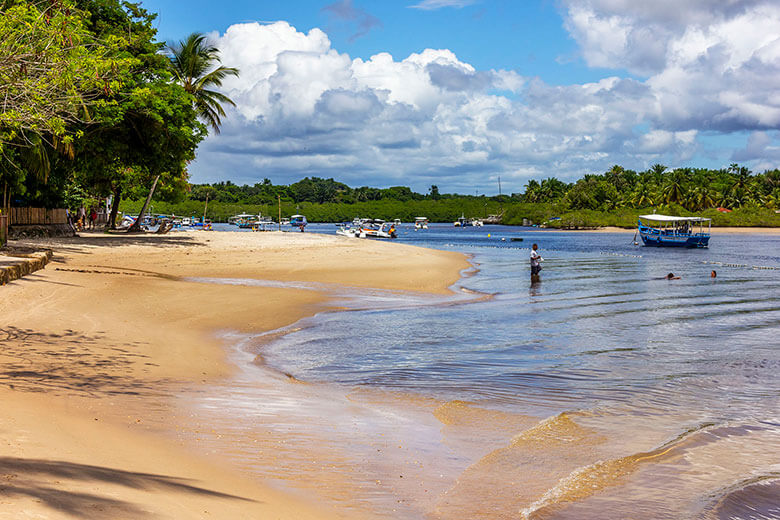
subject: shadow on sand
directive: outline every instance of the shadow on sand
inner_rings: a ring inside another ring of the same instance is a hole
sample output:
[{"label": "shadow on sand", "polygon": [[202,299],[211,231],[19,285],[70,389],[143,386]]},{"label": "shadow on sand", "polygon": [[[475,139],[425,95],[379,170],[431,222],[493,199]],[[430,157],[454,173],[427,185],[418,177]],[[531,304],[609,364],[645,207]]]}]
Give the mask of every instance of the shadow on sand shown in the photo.
[{"label": "shadow on sand", "polygon": [[147,360],[148,356],[134,352],[139,342],[129,342],[121,345],[109,342],[100,334],[88,336],[72,330],[66,330],[60,333],[43,333],[11,326],[0,328],[0,384],[15,390],[34,392],[76,392],[83,395],[128,395],[151,394],[160,395],[166,381],[146,381],[131,374],[135,365],[140,365],[142,371],[154,365]]},{"label": "shadow on sand", "polygon": [[183,233],[160,235],[152,233],[129,234],[123,233],[99,233],[95,232],[71,237],[65,237],[26,239],[15,240],[8,243],[14,250],[31,250],[52,249],[55,254],[62,253],[83,252],[83,245],[98,248],[105,247],[111,248],[126,245],[140,245],[153,246],[162,248],[188,246],[193,247],[202,245],[195,236],[189,233]]},{"label": "shadow on sand", "polygon": [[39,501],[50,508],[73,517],[82,519],[125,518],[138,518],[152,515],[130,502],[111,497],[109,491],[103,495],[50,487],[53,480],[63,487],[82,484],[122,486],[136,490],[149,491],[159,490],[177,492],[208,497],[254,502],[250,499],[194,486],[191,480],[164,475],[128,471],[111,468],[55,460],[29,459],[14,457],[0,457],[0,498],[28,498]]}]

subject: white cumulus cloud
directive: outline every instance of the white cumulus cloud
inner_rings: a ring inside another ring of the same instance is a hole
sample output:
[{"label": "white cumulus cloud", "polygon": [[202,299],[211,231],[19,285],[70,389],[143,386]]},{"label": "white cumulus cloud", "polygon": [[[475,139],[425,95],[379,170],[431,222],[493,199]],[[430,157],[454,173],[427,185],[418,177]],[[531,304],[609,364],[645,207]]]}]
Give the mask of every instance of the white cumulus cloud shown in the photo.
[{"label": "white cumulus cloud", "polygon": [[563,22],[581,47],[582,57],[591,65],[615,69],[615,73],[593,83],[557,86],[507,70],[479,70],[447,49],[424,49],[401,58],[382,51],[366,59],[354,58],[333,48],[327,34],[316,28],[304,33],[285,22],[238,24],[210,37],[221,51],[223,64],[240,68],[240,77],[227,79],[223,89],[238,105],[227,114],[221,135],[208,137],[191,169],[194,182],[228,179],[252,183],[269,176],[274,182],[293,182],[307,175],[334,177],[351,185],[409,185],[421,191],[435,183],[445,190],[472,193],[475,188],[492,190],[498,175],[521,188],[528,176],[556,176],[567,179],[608,169],[613,163],[641,169],[655,162],[679,164],[696,156],[708,134],[754,132],[753,143],[743,151],[724,152],[724,162],[733,154],[762,165],[761,150],[771,156],[776,149],[761,136],[780,128],[780,6],[772,2],[724,0],[717,8],[707,1],[691,1],[670,13],[670,0],[642,4],[625,0],[594,0],[578,3],[565,1]]}]

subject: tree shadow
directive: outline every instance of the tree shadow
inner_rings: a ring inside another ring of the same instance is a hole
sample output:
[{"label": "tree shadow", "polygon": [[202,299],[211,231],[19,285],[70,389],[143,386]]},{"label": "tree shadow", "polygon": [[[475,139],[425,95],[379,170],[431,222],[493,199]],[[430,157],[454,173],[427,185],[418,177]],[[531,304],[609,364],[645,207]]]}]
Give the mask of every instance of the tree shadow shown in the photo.
[{"label": "tree shadow", "polygon": [[109,234],[102,233],[98,235],[93,235],[14,240],[8,247],[17,250],[31,251],[30,250],[52,249],[55,253],[62,253],[83,252],[83,246],[89,246],[93,248],[112,248],[127,245],[148,245],[162,248],[188,246],[188,247],[203,246],[195,237],[189,234],[157,235],[152,233],[134,234],[113,233]]},{"label": "tree shadow", "polygon": [[13,457],[0,457],[0,497],[26,497],[38,500],[50,508],[75,517],[87,519],[112,518],[118,515],[134,518],[149,516],[148,512],[129,502],[115,498],[51,487],[49,480],[66,481],[66,486],[75,482],[85,482],[115,485],[138,490],[164,490],[210,497],[252,502],[256,501],[244,497],[215,491],[194,485],[192,480],[165,475],[128,471],[112,468],[54,460],[32,459]]},{"label": "tree shadow", "polygon": [[74,392],[84,395],[161,395],[167,381],[142,379],[131,375],[135,365],[142,364],[138,370],[147,373],[153,364],[147,361],[149,356],[135,352],[139,342],[129,342],[117,345],[110,342],[100,333],[88,336],[70,329],[57,333],[43,333],[11,326],[0,327],[0,384],[15,390],[34,392]]}]

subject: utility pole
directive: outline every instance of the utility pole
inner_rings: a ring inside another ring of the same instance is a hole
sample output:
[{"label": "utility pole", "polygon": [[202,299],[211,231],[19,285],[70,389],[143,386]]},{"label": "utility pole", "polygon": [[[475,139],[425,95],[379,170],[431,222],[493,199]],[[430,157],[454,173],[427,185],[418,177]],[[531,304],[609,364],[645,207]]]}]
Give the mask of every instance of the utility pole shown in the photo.
[{"label": "utility pole", "polygon": [[278,230],[281,231],[281,207],[280,194],[277,194],[278,200]]}]

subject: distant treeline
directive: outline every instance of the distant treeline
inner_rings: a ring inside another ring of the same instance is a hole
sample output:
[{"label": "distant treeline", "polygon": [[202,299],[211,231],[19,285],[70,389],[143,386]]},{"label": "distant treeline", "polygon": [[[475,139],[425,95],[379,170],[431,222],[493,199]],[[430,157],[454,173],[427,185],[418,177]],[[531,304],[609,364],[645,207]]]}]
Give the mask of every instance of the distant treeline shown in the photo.
[{"label": "distant treeline", "polygon": [[[780,170],[775,169],[756,174],[736,164],[720,170],[684,168],[670,170],[657,164],[645,171],[638,172],[617,166],[602,174],[589,174],[573,183],[567,183],[552,177],[539,181],[530,179],[523,192],[491,197],[441,193],[435,184],[423,195],[403,186],[382,189],[369,187],[352,188],[333,179],[307,178],[290,185],[274,185],[267,178],[261,183],[240,186],[227,181],[214,184],[193,184],[184,201],[176,203],[155,202],[154,211],[158,213],[201,216],[208,198],[207,216],[215,221],[223,221],[232,215],[244,212],[276,217],[280,200],[283,218],[298,213],[305,214],[310,221],[329,222],[349,221],[356,217],[410,220],[422,215],[434,222],[451,222],[461,216],[483,218],[489,215],[503,213],[503,224],[521,224],[524,219],[557,227],[577,228],[610,225],[629,227],[635,225],[637,215],[654,211],[685,215],[694,213],[713,217],[715,225],[755,226],[780,226],[780,216],[773,212],[780,207]],[[140,207],[140,201],[125,201],[121,210],[132,213]]]}]

